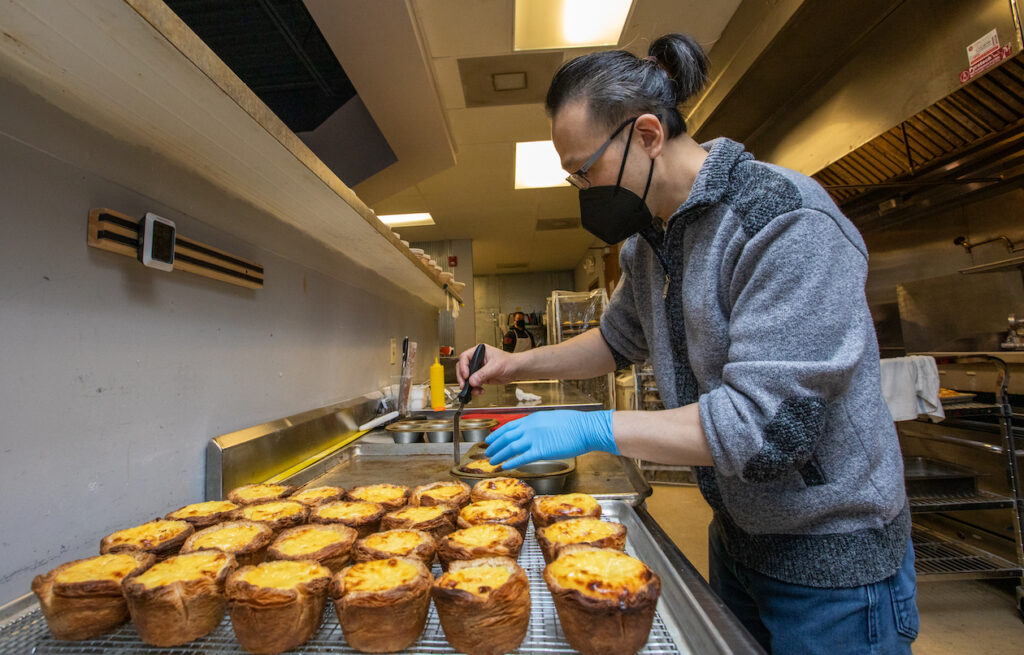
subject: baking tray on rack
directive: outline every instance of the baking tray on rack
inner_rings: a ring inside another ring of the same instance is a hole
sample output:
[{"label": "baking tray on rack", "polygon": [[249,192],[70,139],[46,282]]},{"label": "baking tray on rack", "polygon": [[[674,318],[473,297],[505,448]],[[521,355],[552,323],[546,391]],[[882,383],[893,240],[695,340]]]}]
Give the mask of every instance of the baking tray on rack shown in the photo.
[{"label": "baking tray on rack", "polygon": [[[630,505],[622,501],[601,501],[604,518],[624,524],[627,528],[626,552],[643,561],[662,578],[662,593],[647,644],[639,653],[646,655],[677,655],[730,653],[727,643],[713,627],[710,620]],[[21,655],[32,652],[42,655],[75,655],[86,653],[149,655],[165,655],[169,653],[245,655],[235,638],[229,619],[225,618],[211,634],[175,649],[152,647],[139,640],[129,623],[97,639],[74,642],[57,641],[50,635],[37,604],[33,603],[9,621],[0,617],[0,655]],[[564,638],[551,597],[542,578],[544,562],[530,524],[519,561],[529,577],[531,597],[531,616],[527,635],[515,654],[575,653]],[[358,653],[345,643],[332,604],[328,601],[321,627],[311,640],[293,652],[344,654]],[[405,652],[419,654],[455,653],[447,643],[435,610],[431,604],[426,626],[419,641]],[[441,573],[436,563],[433,572],[435,576]]]}]

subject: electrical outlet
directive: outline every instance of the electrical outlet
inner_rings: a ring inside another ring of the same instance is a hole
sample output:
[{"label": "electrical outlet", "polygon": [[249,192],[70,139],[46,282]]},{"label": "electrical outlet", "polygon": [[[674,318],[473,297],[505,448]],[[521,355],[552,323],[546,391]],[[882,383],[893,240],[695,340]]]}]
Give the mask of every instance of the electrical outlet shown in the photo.
[{"label": "electrical outlet", "polygon": [[390,338],[390,364],[392,365],[396,364],[397,360],[397,338]]}]

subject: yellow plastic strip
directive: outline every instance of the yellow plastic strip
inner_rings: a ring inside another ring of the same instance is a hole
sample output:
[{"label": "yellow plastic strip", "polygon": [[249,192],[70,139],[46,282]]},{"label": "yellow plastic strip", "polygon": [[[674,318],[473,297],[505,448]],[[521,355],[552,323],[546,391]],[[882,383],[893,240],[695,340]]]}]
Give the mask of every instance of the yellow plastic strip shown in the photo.
[{"label": "yellow plastic strip", "polygon": [[323,450],[274,476],[264,481],[265,484],[272,484],[280,482],[316,463],[362,436],[371,431],[369,430],[363,430],[355,433],[345,438]]}]

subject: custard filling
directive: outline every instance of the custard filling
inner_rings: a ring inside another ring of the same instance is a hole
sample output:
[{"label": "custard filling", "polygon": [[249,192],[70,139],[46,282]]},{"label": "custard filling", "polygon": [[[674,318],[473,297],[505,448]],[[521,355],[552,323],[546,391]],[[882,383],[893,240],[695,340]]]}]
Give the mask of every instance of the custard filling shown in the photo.
[{"label": "custard filling", "polygon": [[423,492],[420,496],[445,500],[449,500],[459,495],[464,492],[464,489],[458,486],[451,485],[449,486],[440,486],[432,488]]},{"label": "custard filling", "polygon": [[405,495],[405,490],[398,486],[386,484],[378,484],[358,488],[350,492],[351,496],[360,500],[377,503],[385,503],[403,500]]},{"label": "custard filling", "polygon": [[304,506],[293,501],[278,501],[263,504],[247,506],[242,509],[242,514],[245,519],[256,521],[271,521],[300,513],[304,510]]},{"label": "custard filling", "polygon": [[381,591],[401,586],[415,580],[420,573],[420,569],[408,562],[394,558],[384,560],[377,560],[356,564],[345,571],[344,578],[344,586],[346,593],[355,592],[366,592]]},{"label": "custard filling", "polygon": [[470,471],[485,473],[490,473],[495,472],[501,469],[500,465],[493,465],[486,459],[479,459],[470,462],[464,465],[463,469]]},{"label": "custard filling", "polygon": [[337,501],[339,502],[330,503],[319,506],[315,511],[316,516],[327,519],[358,519],[363,518],[377,514],[380,510],[380,506],[373,503],[358,501]]},{"label": "custard filling", "polygon": [[237,505],[228,501],[207,501],[188,505],[168,515],[173,518],[196,517],[201,517],[229,511],[236,509]]},{"label": "custard filling", "polygon": [[545,537],[552,542],[562,544],[578,543],[588,541],[594,541],[608,537],[617,533],[619,529],[617,524],[593,518],[582,518],[558,522],[541,529]]},{"label": "custard filling", "polygon": [[442,587],[463,590],[484,598],[492,591],[500,587],[510,578],[511,574],[505,567],[493,566],[475,566],[447,572],[440,577],[437,584]]},{"label": "custard filling", "polygon": [[109,580],[119,581],[140,564],[132,555],[122,553],[101,555],[79,562],[66,568],[55,576],[55,582],[66,584],[92,581]]},{"label": "custard filling", "polygon": [[509,496],[521,496],[527,494],[528,485],[523,481],[513,478],[502,477],[496,478],[479,483],[481,488],[486,489],[497,494]]},{"label": "custard filling", "polygon": [[597,502],[591,495],[580,493],[557,495],[544,498],[539,501],[539,508],[545,515],[580,516],[593,513],[600,508]]},{"label": "custard filling", "polygon": [[280,589],[291,589],[302,583],[311,581],[322,577],[329,576],[329,570],[314,562],[285,560],[276,560],[263,563],[255,567],[243,571],[239,576],[241,580],[257,587]]},{"label": "custard filling", "polygon": [[344,540],[344,536],[336,531],[330,529],[313,526],[309,526],[278,539],[274,545],[276,549],[289,556],[294,557],[315,552],[321,549]]},{"label": "custard filling", "polygon": [[393,530],[374,534],[365,538],[364,545],[374,550],[401,555],[407,555],[423,542],[421,535],[411,531]]},{"label": "custard filling", "polygon": [[437,506],[428,506],[424,507],[409,507],[393,512],[390,516],[394,518],[417,523],[422,523],[433,520],[441,516],[446,512],[445,508]]},{"label": "custard filling", "polygon": [[205,578],[210,579],[215,578],[227,562],[228,555],[222,552],[213,550],[207,550],[175,556],[156,564],[138,576],[133,579],[147,588],[157,587],[179,581],[186,581]]},{"label": "custard filling", "polygon": [[109,537],[108,542],[112,544],[126,544],[133,545],[139,548],[149,548],[171,539],[188,529],[189,524],[183,521],[163,520],[159,520],[116,532]]},{"label": "custard filling", "polygon": [[474,526],[453,532],[447,537],[452,541],[470,547],[491,547],[504,542],[508,539],[510,531],[518,533],[511,527],[501,524],[492,524],[488,523]]},{"label": "custard filling", "polygon": [[279,496],[286,491],[287,487],[279,485],[259,484],[250,485],[236,489],[232,492],[236,497],[242,500],[251,500],[263,498],[275,497]]},{"label": "custard filling", "polygon": [[564,587],[598,599],[621,598],[634,593],[646,585],[653,575],[646,565],[630,556],[618,551],[605,549],[599,549],[564,554],[547,566],[549,573]]},{"label": "custard filling", "polygon": [[499,499],[493,499],[475,502],[462,509],[460,514],[467,522],[482,521],[499,521],[511,519],[518,517],[521,511],[519,507],[510,501]]},{"label": "custard filling", "polygon": [[318,500],[339,494],[339,489],[335,487],[328,487],[326,486],[313,488],[303,491],[290,497],[291,500],[302,502],[314,502]]},{"label": "custard filling", "polygon": [[204,531],[193,538],[190,544],[190,549],[198,550],[203,549],[212,549],[233,552],[239,551],[251,543],[254,538],[263,532],[258,526],[248,525],[222,527]]}]

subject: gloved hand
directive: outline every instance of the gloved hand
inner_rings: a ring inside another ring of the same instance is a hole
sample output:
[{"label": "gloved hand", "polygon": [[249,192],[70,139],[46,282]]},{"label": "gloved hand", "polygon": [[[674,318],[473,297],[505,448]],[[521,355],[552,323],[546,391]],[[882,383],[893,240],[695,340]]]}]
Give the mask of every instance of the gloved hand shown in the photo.
[{"label": "gloved hand", "polygon": [[491,464],[500,464],[505,471],[537,460],[568,458],[596,450],[619,454],[612,431],[612,410],[595,411],[549,410],[535,412],[526,417],[507,423],[489,435],[486,440],[488,446],[485,453],[490,459]]}]

